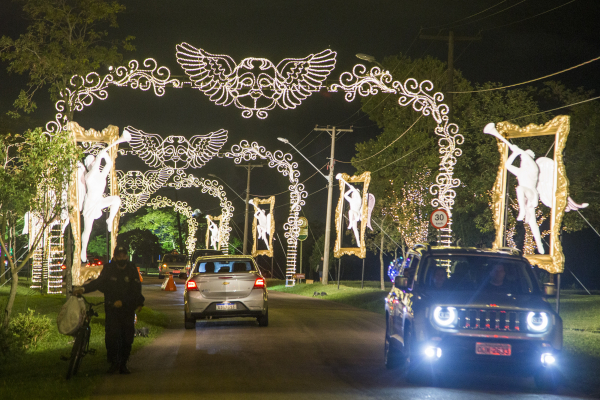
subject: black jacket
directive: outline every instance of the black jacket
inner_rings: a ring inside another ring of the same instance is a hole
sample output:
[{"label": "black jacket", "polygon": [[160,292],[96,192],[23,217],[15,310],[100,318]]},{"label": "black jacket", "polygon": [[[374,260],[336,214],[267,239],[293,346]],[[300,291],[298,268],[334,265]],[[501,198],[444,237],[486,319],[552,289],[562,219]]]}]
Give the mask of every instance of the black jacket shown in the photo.
[{"label": "black jacket", "polygon": [[108,310],[113,308],[113,303],[120,299],[123,304],[121,309],[124,311],[133,311],[138,307],[144,305],[144,297],[141,290],[141,284],[138,271],[134,263],[125,260],[126,266],[121,270],[117,265],[114,259],[110,263],[105,265],[98,278],[83,286],[86,293],[92,292],[98,290],[105,294],[105,307]]}]

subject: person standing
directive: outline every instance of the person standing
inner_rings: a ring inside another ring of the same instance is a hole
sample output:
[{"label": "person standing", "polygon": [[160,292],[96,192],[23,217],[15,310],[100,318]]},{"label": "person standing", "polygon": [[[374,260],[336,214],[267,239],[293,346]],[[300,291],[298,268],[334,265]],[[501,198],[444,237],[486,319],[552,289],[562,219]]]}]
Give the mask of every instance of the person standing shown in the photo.
[{"label": "person standing", "polygon": [[122,374],[130,374],[127,364],[134,338],[135,330],[134,324],[135,312],[139,312],[144,305],[144,301],[139,274],[134,264],[128,260],[127,250],[122,245],[115,249],[114,257],[112,261],[105,265],[98,278],[72,291],[76,296],[98,290],[104,293],[106,318],[105,323],[105,342],[108,360],[111,365],[107,373],[114,373],[118,371]]}]

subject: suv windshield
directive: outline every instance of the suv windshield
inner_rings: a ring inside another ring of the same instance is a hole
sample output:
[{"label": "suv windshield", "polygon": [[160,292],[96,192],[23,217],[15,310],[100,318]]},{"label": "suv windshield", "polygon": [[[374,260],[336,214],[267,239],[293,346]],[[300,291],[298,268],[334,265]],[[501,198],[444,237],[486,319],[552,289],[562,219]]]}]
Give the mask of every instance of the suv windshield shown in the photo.
[{"label": "suv windshield", "polygon": [[252,261],[247,260],[203,260],[198,263],[195,267],[193,272],[200,273],[223,273],[246,272],[253,272],[254,270]]},{"label": "suv windshield", "polygon": [[185,263],[186,261],[186,256],[184,255],[165,255],[163,259],[163,262],[166,263]]},{"label": "suv windshield", "polygon": [[[479,255],[435,255],[426,257],[419,272],[419,279],[427,291],[469,291],[474,292],[481,291],[511,294],[531,294],[539,292],[539,287],[529,265],[523,261],[498,257]],[[450,274],[446,272],[449,266]]]}]

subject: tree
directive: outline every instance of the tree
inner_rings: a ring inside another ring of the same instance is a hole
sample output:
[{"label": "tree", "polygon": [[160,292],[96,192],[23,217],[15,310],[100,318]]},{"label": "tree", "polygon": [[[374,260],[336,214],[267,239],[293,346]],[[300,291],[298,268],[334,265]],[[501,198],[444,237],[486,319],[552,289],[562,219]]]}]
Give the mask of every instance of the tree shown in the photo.
[{"label": "tree", "polygon": [[[16,116],[19,109],[29,114],[37,108],[33,98],[38,89],[48,86],[52,101],[59,101],[61,91],[67,87],[72,76],[77,74],[84,76],[102,66],[112,66],[122,62],[121,50],[135,50],[131,43],[134,38],[128,35],[124,40],[110,39],[106,27],[117,28],[117,15],[125,11],[125,7],[116,1],[100,0],[15,0],[23,3],[23,11],[28,22],[27,32],[14,39],[4,36],[0,40],[0,59],[9,63],[7,69],[9,73],[30,74],[26,90],[22,90],[14,103],[15,110],[11,113]],[[73,120],[73,111],[67,108],[65,112],[69,120]]]},{"label": "tree", "polygon": [[[0,226],[6,226],[10,233],[8,243],[0,233],[0,245],[7,258],[12,280],[8,303],[5,308],[2,326],[7,328],[18,287],[18,274],[27,264],[43,237],[44,230],[59,218],[66,205],[62,194],[66,192],[71,174],[82,152],[71,139],[69,132],[61,132],[51,139],[39,129],[21,134],[8,134],[0,136]],[[19,264],[9,250],[9,244],[14,238],[16,225],[28,211],[38,222],[39,229],[35,233],[28,251]]]},{"label": "tree", "polygon": [[158,237],[148,229],[143,230],[143,229],[136,228],[119,235],[118,240],[119,245],[122,245],[128,249],[131,254],[142,255],[142,264],[147,265],[151,263],[155,254],[162,252],[162,247]]},{"label": "tree", "polygon": [[[177,226],[177,213],[171,209],[159,209],[155,210],[150,207],[144,207],[135,215],[130,217],[120,228],[119,235],[134,229],[148,230],[158,237],[164,252],[169,252],[178,247],[179,239],[179,234]],[[181,215],[181,222],[182,228],[186,226],[187,217]],[[187,228],[182,231],[183,243],[185,243],[187,236]],[[181,254],[184,249],[178,249]]]}]

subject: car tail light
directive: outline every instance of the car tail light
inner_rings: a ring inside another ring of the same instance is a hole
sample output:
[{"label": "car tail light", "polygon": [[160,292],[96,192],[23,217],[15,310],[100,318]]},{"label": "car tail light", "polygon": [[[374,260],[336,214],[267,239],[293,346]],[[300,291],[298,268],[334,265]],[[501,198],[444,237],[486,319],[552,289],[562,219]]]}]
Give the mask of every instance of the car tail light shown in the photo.
[{"label": "car tail light", "polygon": [[186,284],[186,289],[189,290],[199,290],[197,285],[195,281],[191,280],[189,280]]},{"label": "car tail light", "polygon": [[66,268],[67,268],[65,264],[64,263],[61,267],[61,270],[66,270]]},{"label": "car tail light", "polygon": [[102,261],[98,261],[97,264],[99,266],[103,264]]},{"label": "car tail light", "polygon": [[264,278],[259,277],[255,279],[254,288],[264,288],[266,286]]}]

